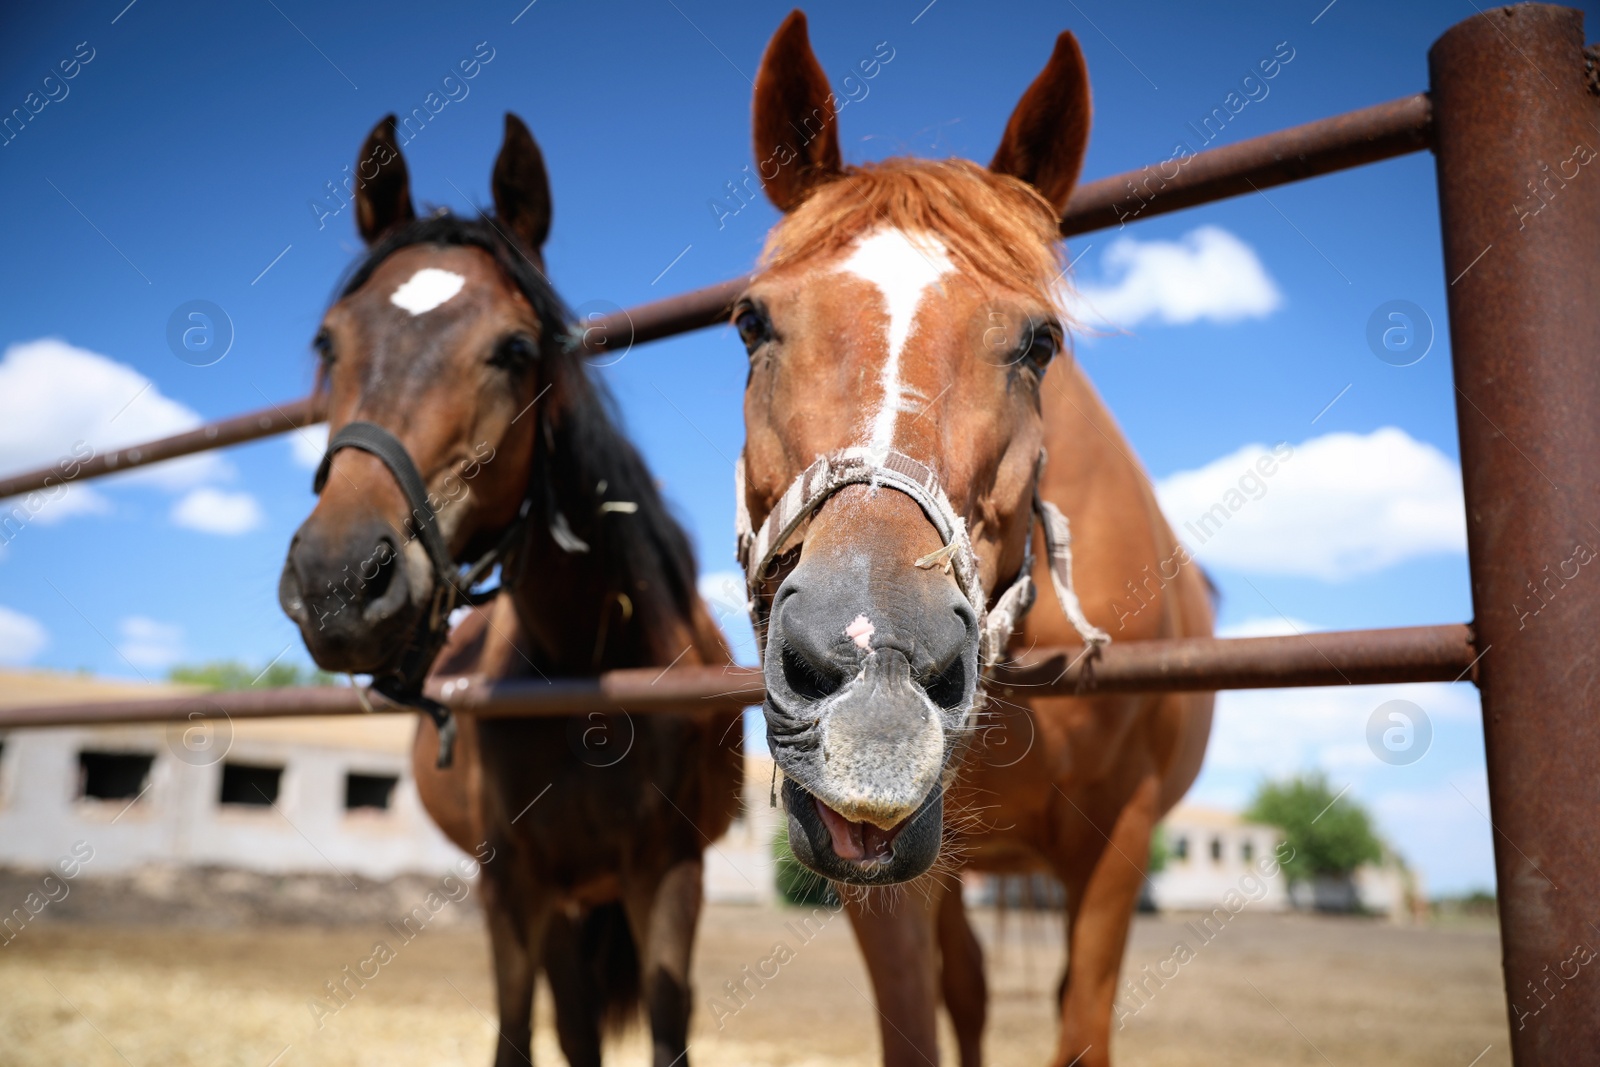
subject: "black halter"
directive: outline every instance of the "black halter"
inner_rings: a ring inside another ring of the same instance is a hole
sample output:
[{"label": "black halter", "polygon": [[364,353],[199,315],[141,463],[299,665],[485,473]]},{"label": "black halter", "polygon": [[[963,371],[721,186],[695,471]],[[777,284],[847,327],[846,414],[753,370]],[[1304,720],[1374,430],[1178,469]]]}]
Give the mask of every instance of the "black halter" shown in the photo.
[{"label": "black halter", "polygon": [[371,688],[392,701],[424,711],[433,719],[439,734],[438,768],[450,766],[457,726],[449,707],[423,693],[424,679],[448,636],[450,615],[459,605],[478,606],[491,600],[499,590],[473,592],[471,588],[485,577],[496,563],[503,563],[524,530],[532,499],[525,496],[517,516],[493,547],[461,571],[445,542],[423,478],[404,446],[392,433],[373,422],[350,422],[331,437],[313,481],[314,492],[320,494],[326,483],[334,455],[343,448],[356,448],[374,455],[390,470],[410,507],[411,521],[431,561],[435,579],[433,600],[413,636],[392,667],[374,676]]}]

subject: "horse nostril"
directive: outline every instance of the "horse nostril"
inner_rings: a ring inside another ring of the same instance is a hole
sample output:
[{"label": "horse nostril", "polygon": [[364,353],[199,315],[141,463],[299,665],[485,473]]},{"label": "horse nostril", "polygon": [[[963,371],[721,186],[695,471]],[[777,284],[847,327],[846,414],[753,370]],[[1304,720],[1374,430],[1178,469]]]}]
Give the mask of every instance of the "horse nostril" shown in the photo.
[{"label": "horse nostril", "polygon": [[400,568],[399,553],[388,538],[379,541],[372,557],[370,566],[364,564],[362,568],[363,583],[361,597],[365,604],[362,614],[367,621],[375,623],[389,619],[403,608],[408,598],[407,582]]},{"label": "horse nostril", "polygon": [[923,687],[930,699],[939,707],[946,710],[952,710],[961,706],[966,699],[968,689],[967,682],[966,655],[957,655],[946,668],[930,680],[923,683]]},{"label": "horse nostril", "polygon": [[280,574],[279,591],[279,602],[282,608],[291,619],[297,622],[303,621],[308,616],[300,578],[291,555],[287,560]]},{"label": "horse nostril", "polygon": [[809,701],[822,700],[837,691],[844,679],[835,672],[819,667],[801,655],[785,641],[780,650],[780,664],[783,670],[785,683],[796,696]]},{"label": "horse nostril", "polygon": [[953,605],[953,612],[961,627],[959,632],[945,636],[958,642],[949,650],[947,663],[930,677],[919,678],[919,683],[932,701],[942,709],[953,710],[960,707],[969,697],[971,688],[969,684],[968,655],[969,647],[977,642],[977,624],[975,616],[968,604],[962,599]]},{"label": "horse nostril", "polygon": [[380,540],[374,550],[372,558],[377,568],[376,573],[367,581],[366,598],[369,602],[380,600],[388,589],[393,579],[397,564],[397,553],[391,540],[385,538]]}]

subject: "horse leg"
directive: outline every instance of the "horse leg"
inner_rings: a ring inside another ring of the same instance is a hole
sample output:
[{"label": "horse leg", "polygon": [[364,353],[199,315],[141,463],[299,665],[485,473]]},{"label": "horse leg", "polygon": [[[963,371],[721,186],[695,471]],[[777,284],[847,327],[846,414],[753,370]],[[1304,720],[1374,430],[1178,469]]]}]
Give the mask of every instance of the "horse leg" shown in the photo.
[{"label": "horse leg", "polygon": [[[1159,782],[1153,775],[1140,782],[1109,827],[1084,824],[1074,837],[1085,843],[1085,854],[1062,856],[1058,871],[1067,888],[1068,964],[1062,983],[1061,1024],[1055,1067],[1110,1067],[1110,1020],[1131,921],[1143,884],[1151,834],[1156,817]],[[1082,825],[1089,818],[1079,810],[1066,816]]]},{"label": "horse leg", "polygon": [[943,998],[955,1031],[961,1067],[980,1067],[982,1059],[981,1040],[986,1020],[987,990],[982,949],[969,922],[962,898],[959,878],[946,884],[938,906],[937,929],[941,959],[941,982]]},{"label": "horse leg", "polygon": [[703,864],[698,854],[671,865],[658,880],[641,879],[624,887],[624,902],[639,954],[643,998],[650,1024],[653,1049],[653,1067],[687,1067],[687,1033],[692,1004],[690,984],[691,956],[702,902]]},{"label": "horse leg", "polygon": [[484,864],[481,877],[481,891],[493,958],[498,1010],[498,1034],[494,1067],[518,1067],[532,1062],[533,995],[538,969],[538,952],[548,914],[547,908],[535,906],[530,894],[519,892],[516,878],[494,875],[490,864]]},{"label": "horse leg", "polygon": [[584,954],[579,924],[564,914],[554,914],[547,925],[543,949],[543,964],[551,989],[558,1039],[563,1053],[571,1067],[601,1067],[601,1024],[605,1011],[604,997],[592,977],[591,962]]},{"label": "horse leg", "polygon": [[920,886],[902,886],[859,893],[847,890],[846,908],[872,982],[878,1015],[885,1067],[923,1067],[939,1063],[936,1022],[938,957],[935,930],[934,904]]}]

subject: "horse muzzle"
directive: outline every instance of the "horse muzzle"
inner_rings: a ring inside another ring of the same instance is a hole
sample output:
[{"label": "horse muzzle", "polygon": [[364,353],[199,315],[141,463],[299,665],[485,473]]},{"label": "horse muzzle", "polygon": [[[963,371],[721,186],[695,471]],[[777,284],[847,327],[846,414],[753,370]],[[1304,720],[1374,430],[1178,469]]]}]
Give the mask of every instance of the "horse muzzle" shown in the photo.
[{"label": "horse muzzle", "polygon": [[426,607],[427,575],[420,584],[403,548],[396,545],[392,530],[382,523],[346,530],[336,537],[316,527],[314,516],[294,535],[279,582],[279,604],[298,627],[308,651],[321,668],[339,672],[376,673],[398,658]]},{"label": "horse muzzle", "polygon": [[912,879],[927,870],[938,856],[942,829],[942,777],[961,740],[976,695],[978,626],[970,605],[955,584],[939,572],[915,570],[894,583],[881,579],[890,572],[872,552],[820,553],[802,561],[780,587],[769,624],[764,670],[769,744],[785,776],[793,853],[801,863],[828,878],[858,884],[887,884]]}]

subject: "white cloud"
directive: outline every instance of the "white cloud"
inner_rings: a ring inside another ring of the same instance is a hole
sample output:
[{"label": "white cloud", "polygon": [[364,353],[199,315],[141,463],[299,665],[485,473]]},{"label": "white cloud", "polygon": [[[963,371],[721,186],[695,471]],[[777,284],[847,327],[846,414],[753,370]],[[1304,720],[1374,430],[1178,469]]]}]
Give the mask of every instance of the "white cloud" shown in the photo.
[{"label": "white cloud", "polygon": [[1278,690],[1245,690],[1220,693],[1205,764],[1214,772],[1242,772],[1278,779],[1317,766],[1346,779],[1381,771],[1388,767],[1368,747],[1366,735],[1368,720],[1380,705],[1400,698],[1420,706],[1433,724],[1436,736],[1441,723],[1469,723],[1479,711],[1472,687],[1442,683],[1402,684]]},{"label": "white cloud", "polygon": [[1177,241],[1141,241],[1126,237],[1115,240],[1101,258],[1107,281],[1080,283],[1067,300],[1076,318],[1085,323],[1113,328],[1131,328],[1151,318],[1165,324],[1186,324],[1201,320],[1224,324],[1247,318],[1264,318],[1283,304],[1283,297],[1253,249],[1234,235],[1216,226],[1201,226]]},{"label": "white cloud", "polygon": [[118,650],[126,660],[137,668],[147,667],[159,670],[170,667],[184,656],[183,627],[164,623],[142,616],[131,616],[120,621],[119,628],[121,639]]},{"label": "white cloud", "polygon": [[728,639],[735,662],[746,665],[758,665],[753,629],[749,620],[744,574],[736,571],[718,571],[700,574],[697,585],[700,595],[707,603],[713,617]]},{"label": "white cloud", "polygon": [[[192,429],[203,421],[192,409],[164,395],[148,378],[130,366],[55,338],[9,344],[0,360],[0,470],[13,472],[54,464],[66,457],[83,456],[85,445],[95,454]],[[215,453],[202,453],[135,471],[123,477],[177,491],[231,476],[232,467]]]},{"label": "white cloud", "polygon": [[47,630],[38,620],[0,605],[0,662],[9,665],[20,665],[31,661],[47,644],[49,639]]},{"label": "white cloud", "polygon": [[714,613],[729,612],[746,613],[746,593],[744,576],[737,571],[718,571],[700,574],[697,585],[700,596],[712,604]]},{"label": "white cloud", "polygon": [[170,515],[175,525],[208,533],[223,535],[236,535],[245,533],[259,526],[263,519],[262,509],[251,494],[244,492],[228,492],[208,487],[202,487],[191,491],[175,504]]},{"label": "white cloud", "polygon": [[69,485],[53,485],[46,489],[7,500],[0,507],[0,520],[9,535],[15,536],[25,524],[33,522],[48,526],[78,515],[108,514],[114,509],[107,498],[87,485],[73,484]]},{"label": "white cloud", "polygon": [[1387,427],[1368,434],[1332,433],[1292,447],[1249,445],[1195,470],[1180,472],[1159,481],[1156,494],[1175,532],[1202,562],[1242,572],[1304,576],[1338,581],[1431,553],[1463,553],[1467,544],[1460,469],[1433,445],[1413,439],[1399,428]]},{"label": "white cloud", "polygon": [[291,451],[292,458],[296,465],[313,470],[318,467],[325,451],[328,437],[326,424],[291,431],[287,436]]}]

